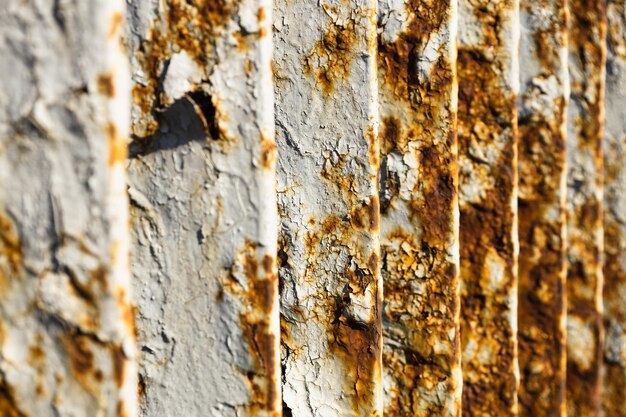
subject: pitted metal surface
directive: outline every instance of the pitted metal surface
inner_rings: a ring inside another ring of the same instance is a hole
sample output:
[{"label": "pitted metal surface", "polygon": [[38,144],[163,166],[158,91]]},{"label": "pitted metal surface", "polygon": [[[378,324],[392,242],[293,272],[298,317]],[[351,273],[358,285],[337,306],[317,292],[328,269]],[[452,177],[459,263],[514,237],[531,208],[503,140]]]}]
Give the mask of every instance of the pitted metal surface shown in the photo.
[{"label": "pitted metal surface", "polygon": [[604,346],[604,362],[601,376],[602,396],[602,410],[600,415],[604,417],[626,417],[626,305],[626,259],[624,255],[626,248],[626,123],[626,36],[626,3],[621,0],[608,0],[606,9],[607,21],[607,49],[605,109],[605,128],[603,140],[604,158],[604,222],[604,279],[603,304],[605,333]]},{"label": "pitted metal surface", "polygon": [[566,156],[565,152],[567,104],[569,97],[567,34],[567,0],[521,0],[521,13],[520,76],[521,82],[519,120],[519,236],[520,245],[519,266],[518,320],[519,362],[521,379],[519,397],[520,415],[530,417],[565,416],[566,345],[565,244]]},{"label": "pitted metal surface", "polygon": [[382,416],[381,322],[382,292],[379,269],[379,204],[376,181],[379,163],[376,67],[376,3],[372,0],[327,1],[279,0],[274,3],[274,74],[275,78],[277,142],[279,151],[278,172],[278,197],[281,220],[279,259],[281,320],[283,411],[286,416],[307,417]]},{"label": "pitted metal surface", "polygon": [[278,219],[275,195],[275,154],[271,68],[271,3],[266,0],[171,0],[163,2],[130,1],[127,40],[132,60],[134,91],[132,139],[128,164],[131,206],[133,251],[133,278],[139,306],[137,318],[139,343],[143,355],[140,363],[141,415],[274,416],[280,415],[278,281],[276,271],[276,250]]},{"label": "pitted metal surface", "polygon": [[386,1],[379,1],[378,69],[379,87],[381,166],[379,177],[379,192],[381,203],[381,260],[384,291],[383,326],[384,341],[383,358],[384,414],[394,416],[459,416],[461,411],[461,384],[459,318],[458,177],[456,127],[457,96],[456,55],[457,2],[421,0],[409,1]]},{"label": "pitted metal surface", "polygon": [[461,297],[461,327],[463,382],[463,416],[516,416],[519,376],[517,365],[517,145],[518,140],[517,99],[519,88],[518,44],[519,40],[519,2],[512,0],[460,0],[459,5],[459,48],[458,55],[459,101],[458,110],[460,225]]},{"label": "pitted metal surface", "polygon": [[124,2],[95,0],[55,2],[7,0],[0,9],[0,68],[5,75],[0,80],[0,348],[0,414],[9,417],[132,417],[137,415],[137,387],[133,308],[130,299],[128,260],[128,209],[124,168],[130,99],[129,74],[121,44],[121,26],[124,10]]},{"label": "pitted metal surface", "polygon": [[570,98],[567,117],[567,267],[567,415],[571,417],[586,416],[596,416],[600,409],[600,370],[602,363],[602,263],[603,240],[602,211],[603,179],[602,141],[604,118],[604,91],[606,48],[606,25],[604,0],[570,0],[569,48]]}]

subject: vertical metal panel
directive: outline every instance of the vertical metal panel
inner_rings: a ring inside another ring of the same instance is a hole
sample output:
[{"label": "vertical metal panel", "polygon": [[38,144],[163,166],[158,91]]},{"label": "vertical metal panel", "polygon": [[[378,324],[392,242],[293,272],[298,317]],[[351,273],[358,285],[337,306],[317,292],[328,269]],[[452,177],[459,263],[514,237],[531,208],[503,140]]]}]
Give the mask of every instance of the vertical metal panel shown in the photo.
[{"label": "vertical metal panel", "polygon": [[380,182],[381,214],[381,256],[384,287],[384,337],[383,362],[385,414],[393,416],[460,416],[462,379],[460,363],[459,314],[458,180],[456,122],[457,100],[456,57],[457,1],[410,0],[399,2],[380,0],[379,5],[379,51],[378,55],[379,81],[381,160]]},{"label": "vertical metal panel", "polygon": [[379,268],[379,204],[376,182],[379,160],[377,129],[376,38],[376,3],[372,0],[327,1],[281,0],[276,2],[274,22],[277,138],[279,151],[279,208],[281,215],[280,255],[283,388],[284,414],[297,417],[382,416],[381,349],[381,288]]},{"label": "vertical metal panel", "polygon": [[520,244],[519,267],[519,362],[521,377],[519,397],[520,415],[534,417],[565,415],[566,342],[565,337],[566,308],[565,297],[565,241],[566,157],[565,152],[567,103],[569,96],[567,56],[567,0],[521,0],[521,40],[520,75],[521,83],[519,117],[519,236]]},{"label": "vertical metal panel", "polygon": [[519,88],[518,53],[519,31],[519,3],[515,0],[460,0],[459,5],[459,40],[458,63],[459,91],[459,165],[461,284],[461,333],[463,353],[463,416],[497,415],[502,416],[516,416],[519,377],[517,365],[517,137],[517,95]]},{"label": "vertical metal panel", "polygon": [[607,0],[607,13],[608,22],[607,39],[606,85],[605,106],[605,132],[603,140],[604,156],[604,270],[604,318],[605,330],[604,353],[604,366],[602,376],[602,416],[607,417],[626,417],[626,258],[624,254],[626,250],[626,3],[622,0]]},{"label": "vertical metal panel", "polygon": [[104,0],[52,2],[7,0],[0,9],[0,69],[4,75],[0,83],[0,415],[14,417],[37,416],[136,416],[136,375],[133,313],[129,297],[128,248],[128,217],[124,168],[129,105],[129,75],[121,46],[122,1]]},{"label": "vertical metal panel", "polygon": [[567,118],[567,184],[568,188],[567,205],[567,304],[567,416],[596,416],[600,408],[600,370],[602,359],[602,276],[601,259],[603,247],[602,218],[602,197],[603,167],[601,142],[604,116],[603,106],[606,51],[606,28],[604,0],[570,0],[569,48],[570,100]]},{"label": "vertical metal panel", "polygon": [[128,40],[134,68],[133,140],[130,146],[129,174],[133,239],[133,278],[139,305],[138,327],[141,350],[141,414],[145,416],[167,415],[264,416],[280,416],[278,284],[275,261],[278,221],[275,194],[275,150],[273,120],[273,89],[271,79],[271,4],[269,0],[172,0],[158,4],[139,0],[130,3]]}]

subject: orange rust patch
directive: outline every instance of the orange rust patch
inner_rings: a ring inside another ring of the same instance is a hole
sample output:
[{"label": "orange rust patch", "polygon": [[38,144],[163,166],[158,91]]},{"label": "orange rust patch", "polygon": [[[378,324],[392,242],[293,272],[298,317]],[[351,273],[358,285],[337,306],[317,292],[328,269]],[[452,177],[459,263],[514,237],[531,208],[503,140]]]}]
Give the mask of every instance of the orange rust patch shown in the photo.
[{"label": "orange rust patch", "polygon": [[120,346],[111,346],[111,352],[113,367],[113,375],[116,382],[118,388],[122,387],[125,379],[126,369],[126,357],[123,350],[123,348],[120,344]]},{"label": "orange rust patch", "polygon": [[330,96],[334,89],[335,85],[338,81],[347,79],[354,54],[352,50],[356,41],[355,24],[352,20],[348,20],[344,25],[340,25],[333,22],[329,23],[321,39],[317,41],[313,48],[306,57],[304,63],[304,71],[308,74],[314,74],[318,84],[325,96]]},{"label": "orange rust patch", "polygon": [[118,32],[119,34],[119,30],[123,23],[123,17],[122,13],[118,11],[118,12],[113,13],[112,17],[111,18],[109,30],[108,35],[109,38],[115,37]]},{"label": "orange rust patch", "polygon": [[115,96],[115,86],[113,78],[111,74],[100,74],[97,79],[97,84],[98,92],[108,97],[112,97]]},{"label": "orange rust patch", "polygon": [[261,166],[267,169],[271,169],[274,167],[277,156],[277,147],[273,140],[268,139],[264,133],[261,133]]},{"label": "orange rust patch", "polygon": [[[250,413],[255,414],[262,412],[269,412],[273,417],[277,410],[279,394],[278,389],[278,382],[275,378],[278,364],[276,360],[278,343],[275,335],[270,332],[270,325],[271,315],[276,313],[276,299],[278,284],[274,259],[268,255],[264,255],[260,263],[257,258],[257,248],[253,242],[247,241],[238,256],[230,271],[229,276],[223,284],[225,290],[235,297],[246,310],[239,314],[241,328],[251,357],[254,363],[251,369],[244,371],[250,386],[251,399],[246,407]],[[239,280],[235,278],[239,268],[247,277],[247,290],[239,284]]]},{"label": "orange rust patch", "polygon": [[4,214],[0,214],[0,256],[7,258],[13,274],[17,274],[21,265],[23,255],[21,243],[12,220]]},{"label": "orange rust patch", "polygon": [[28,417],[18,406],[19,401],[15,398],[15,394],[13,389],[7,382],[4,377],[5,376],[0,376],[0,413],[4,417]]},{"label": "orange rust patch", "polygon": [[126,158],[127,154],[127,147],[125,141],[120,137],[116,127],[113,123],[109,122],[106,126],[107,133],[109,146],[109,158],[108,162],[109,166],[112,166],[119,162],[123,162]]}]

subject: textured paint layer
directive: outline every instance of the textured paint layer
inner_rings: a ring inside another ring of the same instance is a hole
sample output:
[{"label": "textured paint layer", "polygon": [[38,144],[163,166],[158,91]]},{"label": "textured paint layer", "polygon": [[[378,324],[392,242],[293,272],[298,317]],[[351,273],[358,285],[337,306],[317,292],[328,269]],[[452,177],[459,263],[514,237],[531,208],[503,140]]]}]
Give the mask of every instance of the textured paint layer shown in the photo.
[{"label": "textured paint layer", "polygon": [[521,83],[519,117],[519,235],[520,246],[519,265],[519,304],[518,308],[520,385],[519,399],[520,415],[530,417],[565,416],[565,373],[566,369],[565,334],[565,239],[566,159],[565,152],[567,103],[569,96],[567,57],[567,0],[521,0],[521,11],[520,77]]},{"label": "textured paint layer", "polygon": [[0,10],[0,93],[0,414],[9,417],[47,417],[136,416],[137,402],[133,311],[129,299],[128,242],[128,209],[124,169],[129,106],[129,75],[121,45],[122,1],[98,0],[53,2],[6,0]]},{"label": "textured paint layer", "polygon": [[604,117],[604,87],[606,52],[606,28],[604,0],[570,0],[569,47],[570,98],[567,119],[567,294],[567,413],[569,417],[596,416],[600,408],[600,371],[602,359],[602,272],[601,261],[603,246],[602,207],[603,170],[602,151],[602,141]]},{"label": "textured paint layer", "polygon": [[519,5],[517,0],[460,0],[459,5],[459,45],[458,58],[459,100],[458,109],[461,281],[461,327],[463,375],[463,416],[516,416],[519,376],[517,366],[517,153],[517,109],[518,77]]},{"label": "textured paint layer", "polygon": [[602,387],[602,417],[626,417],[626,256],[626,174],[626,3],[622,0],[608,0],[606,13],[608,22],[607,40],[606,87],[605,103],[604,165],[604,289],[603,293],[605,334],[604,347],[604,366],[601,383]]},{"label": "textured paint layer", "polygon": [[377,131],[376,38],[376,6],[373,0],[328,1],[280,0],[275,2],[274,35],[275,46],[274,71],[276,82],[276,122],[279,153],[278,172],[278,198],[281,217],[280,246],[281,314],[284,415],[298,417],[382,416],[381,352],[382,342],[381,317],[381,289],[379,269],[379,203],[376,184],[379,154]]},{"label": "textured paint layer", "polygon": [[379,25],[378,48],[381,165],[379,183],[381,214],[381,262],[384,287],[384,305],[383,312],[384,346],[383,351],[384,413],[393,416],[460,416],[461,384],[459,322],[458,181],[456,130],[457,91],[456,68],[457,1],[408,0],[400,2],[385,0],[379,2],[378,19]]},{"label": "textured paint layer", "polygon": [[278,288],[276,269],[277,215],[275,195],[275,155],[271,69],[271,2],[264,0],[172,0],[164,2],[130,1],[128,38],[133,66],[134,94],[132,141],[130,145],[129,174],[133,240],[133,278],[139,305],[138,331],[142,357],[140,364],[141,416],[159,415],[272,416],[280,415]]}]

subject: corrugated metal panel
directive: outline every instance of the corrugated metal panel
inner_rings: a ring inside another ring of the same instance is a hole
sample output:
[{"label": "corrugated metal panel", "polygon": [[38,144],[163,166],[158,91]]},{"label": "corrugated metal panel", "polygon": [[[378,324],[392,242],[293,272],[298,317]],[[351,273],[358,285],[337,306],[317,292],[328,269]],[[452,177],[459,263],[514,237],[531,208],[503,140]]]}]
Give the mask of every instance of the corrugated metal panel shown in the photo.
[{"label": "corrugated metal panel", "polygon": [[622,0],[608,0],[607,5],[607,17],[608,21],[606,79],[604,153],[604,254],[604,322],[605,326],[604,367],[601,381],[603,394],[601,415],[605,417],[626,417],[626,258],[624,254],[626,250],[626,3]]},{"label": "corrugated metal panel", "polygon": [[379,204],[376,182],[379,160],[377,129],[376,40],[376,3],[372,0],[322,1],[280,0],[275,2],[274,37],[275,42],[274,69],[277,102],[276,119],[279,156],[279,207],[281,215],[280,254],[282,350],[284,415],[300,417],[382,416],[381,351],[381,287],[379,269]]},{"label": "corrugated metal panel", "polygon": [[468,416],[498,415],[503,416],[516,416],[519,376],[517,366],[517,140],[517,95],[519,88],[518,53],[519,31],[519,2],[512,0],[460,0],[459,5],[459,40],[458,63],[459,90],[460,249],[461,257],[461,333],[463,353],[463,415]]},{"label": "corrugated metal panel", "polygon": [[461,384],[459,322],[458,181],[456,123],[457,98],[456,55],[457,1],[412,0],[400,2],[383,0],[379,4],[379,47],[378,60],[379,76],[381,159],[380,183],[381,215],[381,254],[384,289],[384,347],[383,351],[385,403],[384,414],[394,416],[460,416]]},{"label": "corrugated metal panel", "polygon": [[11,0],[3,2],[0,12],[0,69],[4,75],[0,80],[0,392],[0,415],[12,417],[38,416],[136,416],[136,374],[133,312],[129,302],[128,241],[128,214],[123,164],[126,152],[125,133],[128,129],[129,91],[128,74],[121,48],[121,25],[123,18],[123,2],[117,1],[27,2]]},{"label": "corrugated metal panel", "polygon": [[133,140],[130,145],[129,173],[133,240],[133,278],[139,306],[138,326],[141,351],[141,414],[145,416],[167,415],[276,416],[280,414],[278,288],[275,258],[278,226],[275,193],[275,154],[271,73],[271,3],[267,0],[172,0],[158,4],[141,1],[130,2],[129,40],[134,73]]},{"label": "corrugated metal panel", "polygon": [[519,362],[521,377],[519,397],[520,415],[532,417],[565,415],[566,342],[565,337],[566,306],[565,293],[565,241],[566,157],[565,152],[567,103],[569,98],[569,87],[567,57],[567,0],[521,0],[521,21],[522,31],[520,49],[520,74],[521,84],[519,116],[519,235],[520,245],[519,268]]},{"label": "corrugated metal panel", "polygon": [[567,298],[568,302],[567,333],[567,415],[572,416],[586,416],[597,415],[600,407],[600,370],[602,358],[602,272],[601,263],[603,243],[602,222],[602,176],[603,171],[601,142],[604,118],[603,108],[606,49],[605,41],[606,31],[604,0],[570,0],[569,51],[570,93],[570,104],[568,109],[567,172],[568,195],[567,200]]}]

